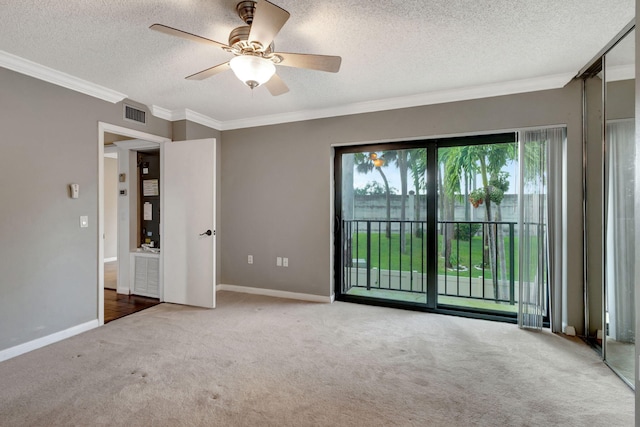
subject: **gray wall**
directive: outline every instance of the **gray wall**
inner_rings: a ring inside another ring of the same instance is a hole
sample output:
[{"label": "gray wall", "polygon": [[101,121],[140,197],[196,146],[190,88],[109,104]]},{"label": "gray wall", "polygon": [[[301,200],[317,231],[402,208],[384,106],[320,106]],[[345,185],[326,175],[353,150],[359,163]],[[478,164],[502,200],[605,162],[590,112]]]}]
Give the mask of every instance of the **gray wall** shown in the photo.
[{"label": "gray wall", "polygon": [[[574,82],[563,89],[382,112],[220,132],[189,122],[171,124],[148,115],[150,123],[144,126],[122,121],[122,104],[114,105],[0,68],[2,149],[0,176],[12,185],[1,186],[0,227],[0,269],[3,273],[0,306],[0,349],[8,348],[95,319],[97,295],[97,122],[102,121],[167,137],[176,129],[176,139],[219,138],[218,170],[218,227],[219,283],[328,296],[332,294],[331,244],[332,216],[332,144],[356,143],[461,134],[559,124],[568,125],[568,218],[581,218],[581,110],[580,85]],[[570,323],[582,334],[582,223],[573,219],[569,224],[568,294]],[[66,196],[66,185],[72,181],[81,184],[81,198],[73,201]],[[276,256],[289,257],[289,268],[274,266]],[[78,216],[89,215],[89,229],[79,229]],[[254,254],[254,265],[246,264],[247,254]]]},{"label": "gray wall", "polygon": [[[1,131],[0,156],[0,230],[0,351],[92,320],[97,319],[98,243],[97,229],[98,189],[98,137],[98,122],[102,121],[171,138],[171,124],[148,114],[149,123],[145,126],[122,120],[122,104],[112,104],[4,69],[0,67],[0,127]],[[67,184],[80,183],[80,198],[72,201],[67,194]],[[89,228],[80,229],[79,215],[89,215]]]},{"label": "gray wall", "polygon": [[210,128],[201,124],[185,120],[181,120],[172,122],[173,134],[173,141],[179,141],[200,139],[211,138],[216,138],[219,142],[221,132],[215,129]]},{"label": "gray wall", "polygon": [[[332,144],[355,143],[470,133],[560,124],[568,125],[568,218],[568,239],[570,246],[568,263],[568,320],[581,334],[583,329],[582,240],[582,165],[581,84],[574,82],[563,89],[340,117],[222,132],[222,233],[224,237],[221,283],[329,296],[332,292],[333,272],[331,267],[332,207]],[[289,256],[289,268],[276,267],[276,256]],[[254,265],[247,265],[248,254],[254,255]]]}]

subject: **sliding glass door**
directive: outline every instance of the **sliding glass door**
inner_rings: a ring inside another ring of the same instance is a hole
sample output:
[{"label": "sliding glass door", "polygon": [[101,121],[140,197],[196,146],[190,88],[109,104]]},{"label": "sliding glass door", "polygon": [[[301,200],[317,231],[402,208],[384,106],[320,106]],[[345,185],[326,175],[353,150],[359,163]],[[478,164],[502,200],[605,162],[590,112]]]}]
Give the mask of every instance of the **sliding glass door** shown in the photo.
[{"label": "sliding glass door", "polygon": [[495,311],[515,315],[517,311],[517,260],[516,231],[518,220],[518,153],[515,133],[503,143],[480,144],[465,141],[443,142],[438,147],[438,223],[438,306]]},{"label": "sliding glass door", "polygon": [[364,148],[358,151],[341,154],[341,194],[339,200],[341,237],[340,241],[341,291],[343,295],[373,298],[410,304],[427,304],[427,269],[429,261],[426,235],[427,197],[427,154],[425,148],[401,148],[394,146]]},{"label": "sliding glass door", "polygon": [[559,128],[412,142],[337,148],[335,160],[336,198],[335,270],[337,299],[447,313],[465,313],[470,316],[515,321],[519,315],[522,327],[541,327],[547,315],[549,250],[548,215],[549,150],[555,146],[554,159],[561,152],[566,130]]}]

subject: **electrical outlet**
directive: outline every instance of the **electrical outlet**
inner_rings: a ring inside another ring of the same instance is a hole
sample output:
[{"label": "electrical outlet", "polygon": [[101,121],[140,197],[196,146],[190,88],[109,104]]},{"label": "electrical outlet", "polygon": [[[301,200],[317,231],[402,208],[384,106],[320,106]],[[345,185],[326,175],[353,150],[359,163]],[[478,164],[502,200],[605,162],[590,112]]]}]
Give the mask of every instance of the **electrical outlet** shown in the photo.
[{"label": "electrical outlet", "polygon": [[253,257],[252,255],[248,255],[248,264],[253,264]]},{"label": "electrical outlet", "polygon": [[289,258],[285,257],[283,259],[283,267],[288,267],[289,265],[288,259]]},{"label": "electrical outlet", "polygon": [[277,257],[276,260],[276,266],[282,266],[282,257]]}]

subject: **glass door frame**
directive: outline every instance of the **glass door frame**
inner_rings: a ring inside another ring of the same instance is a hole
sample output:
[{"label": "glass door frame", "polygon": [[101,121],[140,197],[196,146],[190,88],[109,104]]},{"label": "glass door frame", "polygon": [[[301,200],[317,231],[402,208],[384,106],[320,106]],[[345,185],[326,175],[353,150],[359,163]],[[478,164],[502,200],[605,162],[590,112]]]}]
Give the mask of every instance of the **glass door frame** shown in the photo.
[{"label": "glass door frame", "polygon": [[[432,194],[435,187],[435,171],[430,163],[435,156],[431,151],[435,152],[433,140],[414,140],[416,141],[393,142],[335,147],[334,166],[334,215],[335,221],[334,258],[335,300],[417,310],[435,310],[436,289],[430,286],[437,274],[437,260],[429,255],[436,249],[429,246],[437,232],[433,215],[437,213],[433,208]],[[426,265],[427,289],[425,303],[403,302],[378,298],[349,295],[342,292],[343,261],[342,246],[342,155],[366,152],[413,149],[425,148],[427,160],[426,175],[426,203],[425,232],[427,254]]]},{"label": "glass door frame", "polygon": [[[504,132],[392,142],[388,142],[334,147],[334,285],[335,299],[341,301],[453,315],[516,323],[517,315],[488,310],[450,306],[437,303],[438,259],[435,255],[438,251],[437,220],[438,210],[437,190],[438,148],[459,146],[492,144],[518,141],[517,131]],[[342,292],[342,281],[344,268],[342,248],[342,154],[349,154],[390,150],[416,149],[426,148],[426,200],[425,231],[427,258],[426,268],[427,284],[426,301],[422,303],[404,302],[379,298],[351,295]]]}]

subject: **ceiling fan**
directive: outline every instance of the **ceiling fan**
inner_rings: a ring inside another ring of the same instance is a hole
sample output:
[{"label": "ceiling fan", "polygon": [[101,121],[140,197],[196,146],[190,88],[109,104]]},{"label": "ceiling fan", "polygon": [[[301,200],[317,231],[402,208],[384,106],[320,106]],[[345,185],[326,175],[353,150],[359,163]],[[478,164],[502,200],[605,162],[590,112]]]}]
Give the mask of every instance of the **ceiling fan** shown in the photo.
[{"label": "ceiling fan", "polygon": [[341,57],[337,56],[318,55],[294,53],[275,52],[273,41],[290,16],[289,12],[265,0],[240,1],[235,8],[240,18],[248,25],[238,27],[232,30],[229,36],[228,45],[161,24],[152,24],[150,29],[181,38],[214,46],[236,55],[229,61],[212,67],[186,77],[190,80],[201,80],[214,76],[231,68],[237,77],[244,83],[252,89],[264,84],[273,96],[281,95],[289,91],[288,87],[276,73],[275,65],[309,69],[337,73],[341,64]]}]

